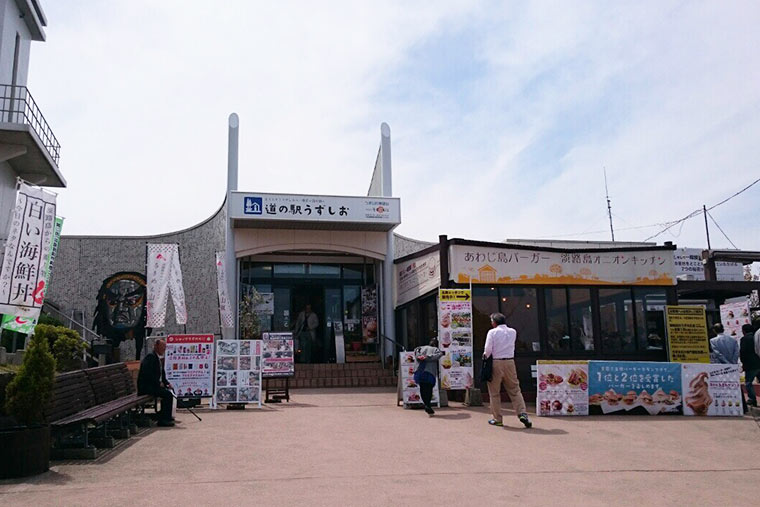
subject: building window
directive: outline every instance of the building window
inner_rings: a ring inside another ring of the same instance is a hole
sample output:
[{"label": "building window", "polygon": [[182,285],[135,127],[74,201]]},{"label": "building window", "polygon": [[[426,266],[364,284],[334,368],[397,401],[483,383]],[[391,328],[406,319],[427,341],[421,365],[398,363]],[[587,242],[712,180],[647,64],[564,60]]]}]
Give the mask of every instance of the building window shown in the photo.
[{"label": "building window", "polygon": [[667,294],[664,289],[644,288],[636,288],[634,291],[636,314],[636,323],[638,338],[639,350],[664,350],[665,334],[665,306],[667,303]]},{"label": "building window", "polygon": [[515,347],[515,352],[540,352],[540,344],[538,318],[537,291],[533,288],[503,287],[499,289],[500,302],[499,300],[500,311],[507,318],[507,325],[517,331],[517,339]]},{"label": "building window", "polygon": [[316,278],[340,278],[341,274],[341,269],[339,265],[310,264],[308,266],[309,276]]},{"label": "building window", "polygon": [[570,338],[571,348],[574,353],[594,351],[593,308],[590,289],[574,288],[568,288],[568,305],[570,328]]},{"label": "building window", "polygon": [[260,263],[250,263],[250,262],[246,264],[249,266],[248,273],[251,279],[260,278],[272,278],[272,265],[267,263],[268,264]]},{"label": "building window", "polygon": [[630,288],[622,289],[599,289],[600,318],[602,346],[605,353],[630,352],[636,352],[635,320],[632,302],[632,292]]},{"label": "building window", "polygon": [[490,316],[491,314],[499,311],[499,306],[498,291],[497,287],[473,287],[472,307],[473,309],[473,337],[474,357],[481,357],[484,350],[486,334],[491,329]]},{"label": "building window", "polygon": [[[433,296],[421,301],[422,322],[423,326],[422,333],[423,345],[427,344],[433,338],[438,336],[438,321],[437,296]],[[439,349],[441,346],[439,336]]]},{"label": "building window", "polygon": [[546,313],[547,343],[550,352],[570,353],[571,349],[568,321],[566,289],[563,288],[559,289],[545,289],[544,296]]},{"label": "building window", "polygon": [[363,275],[363,265],[359,264],[352,265],[343,265],[343,278],[348,279],[361,280]]},{"label": "building window", "polygon": [[306,264],[274,264],[274,277],[285,277],[304,276],[306,273]]}]

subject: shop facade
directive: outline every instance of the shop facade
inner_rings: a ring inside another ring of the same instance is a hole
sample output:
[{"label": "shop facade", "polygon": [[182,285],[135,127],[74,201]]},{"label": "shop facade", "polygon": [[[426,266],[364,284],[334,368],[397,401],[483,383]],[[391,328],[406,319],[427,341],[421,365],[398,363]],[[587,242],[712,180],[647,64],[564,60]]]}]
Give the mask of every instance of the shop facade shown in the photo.
[{"label": "shop facade", "polygon": [[[491,313],[500,312],[506,316],[508,324],[519,332],[514,355],[521,383],[527,391],[534,389],[532,369],[538,359],[604,359],[646,361],[666,361],[665,305],[677,303],[676,280],[673,275],[673,246],[586,243],[530,242],[523,244],[490,243],[442,237],[438,245],[396,260],[397,305],[396,310],[397,335],[406,348],[414,348],[437,336],[437,288],[472,288],[474,358],[482,356]],[[479,378],[479,363],[475,362],[475,378]]]}]

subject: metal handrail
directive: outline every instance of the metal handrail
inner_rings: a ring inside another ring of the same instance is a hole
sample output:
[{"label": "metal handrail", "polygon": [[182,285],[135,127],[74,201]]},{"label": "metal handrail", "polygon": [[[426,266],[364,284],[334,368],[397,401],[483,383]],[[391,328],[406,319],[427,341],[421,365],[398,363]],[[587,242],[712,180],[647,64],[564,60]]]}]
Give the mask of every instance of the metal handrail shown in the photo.
[{"label": "metal handrail", "polygon": [[0,84],[0,122],[22,124],[29,125],[37,135],[52,159],[58,166],[60,155],[60,144],[26,86]]},{"label": "metal handrail", "polygon": [[[406,349],[404,345],[394,339],[393,339],[382,334],[380,334],[381,339],[391,342],[395,345],[401,349],[401,352],[406,352]],[[394,350],[394,354],[391,354],[392,358],[393,372],[397,371],[397,367],[398,353]],[[386,364],[384,358],[381,361],[383,369],[386,369]]]},{"label": "metal handrail", "polygon": [[[85,361],[89,358],[97,362],[97,358],[92,355],[93,345],[95,341],[101,342],[107,339],[86,327],[85,323],[76,322],[50,303],[44,302],[43,309],[47,314],[51,311],[56,314],[56,318],[65,319],[68,323],[68,325],[64,326],[77,332],[81,329],[84,333],[79,334],[81,340],[90,346],[84,350],[83,357]],[[89,334],[92,338],[88,341],[83,335]]]}]

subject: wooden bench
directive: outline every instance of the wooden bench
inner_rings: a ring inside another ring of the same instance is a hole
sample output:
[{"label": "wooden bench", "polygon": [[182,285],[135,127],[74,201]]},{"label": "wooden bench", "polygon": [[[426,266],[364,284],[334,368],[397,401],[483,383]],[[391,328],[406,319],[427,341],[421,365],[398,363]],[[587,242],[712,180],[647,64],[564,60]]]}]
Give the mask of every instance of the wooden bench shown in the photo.
[{"label": "wooden bench", "polygon": [[[113,447],[112,433],[124,439],[128,437],[130,432],[137,431],[130,423],[129,412],[154,400],[151,396],[137,396],[131,374],[122,363],[61,374],[56,377],[51,401],[46,411],[46,416],[56,437],[73,426],[81,430],[85,452],[78,453],[77,457],[94,457],[94,448],[89,447],[88,432],[89,425],[102,426],[102,431],[98,443],[104,447]],[[109,430],[108,422],[115,419],[119,421],[119,428]]]}]

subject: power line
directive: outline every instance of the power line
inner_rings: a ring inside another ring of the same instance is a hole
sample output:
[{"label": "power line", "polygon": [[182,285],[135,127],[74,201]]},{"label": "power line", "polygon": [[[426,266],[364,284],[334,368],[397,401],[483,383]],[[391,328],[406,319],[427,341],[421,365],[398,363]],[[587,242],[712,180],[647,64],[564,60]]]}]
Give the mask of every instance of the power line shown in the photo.
[{"label": "power line", "polygon": [[[645,239],[645,242],[662,234],[674,226],[698,215],[704,211],[698,209],[683,218],[667,224],[670,224],[659,232]],[[707,211],[711,210],[725,203],[741,194],[759,182],[760,182],[760,177],[747,186],[736,192],[727,198],[712,206],[707,208]]]},{"label": "power line", "polygon": [[727,235],[711,214],[708,212],[707,214],[720,231],[729,242],[735,249],[739,250],[739,249]]}]

